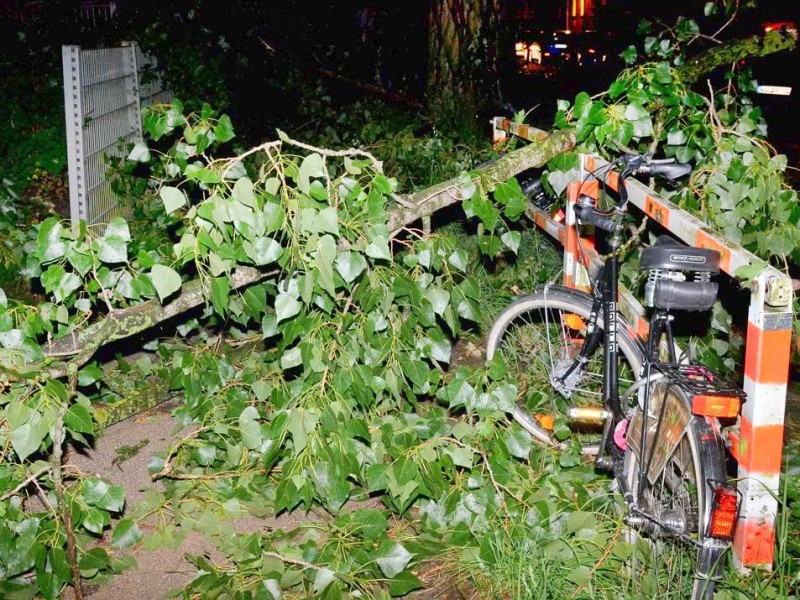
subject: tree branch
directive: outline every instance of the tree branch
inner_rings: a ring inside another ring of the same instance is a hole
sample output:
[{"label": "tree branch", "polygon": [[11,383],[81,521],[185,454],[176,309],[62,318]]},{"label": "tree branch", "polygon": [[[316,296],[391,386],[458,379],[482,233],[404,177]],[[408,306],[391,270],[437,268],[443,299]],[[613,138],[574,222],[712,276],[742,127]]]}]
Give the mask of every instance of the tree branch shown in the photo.
[{"label": "tree branch", "polygon": [[[106,317],[83,330],[53,341],[43,349],[46,358],[70,358],[69,363],[79,367],[89,361],[99,348],[108,343],[126,338],[150,329],[167,320],[202,304],[207,298],[202,281],[194,280],[183,284],[180,294],[164,306],[156,299],[125,309],[112,311]],[[478,172],[492,182],[504,181],[529,168],[541,167],[553,158],[574,148],[576,142],[574,130],[562,130],[539,142],[531,144],[507,154]],[[443,208],[462,200],[459,180],[455,178],[404,198],[404,205],[389,212],[388,225],[390,232],[404,227]],[[263,271],[253,268],[239,266],[231,277],[231,290],[248,286],[275,275],[278,271]],[[48,370],[49,377],[62,377],[68,373],[68,362],[53,364]]]},{"label": "tree branch", "polygon": [[720,46],[711,48],[688,60],[685,65],[676,69],[682,81],[688,85],[692,85],[718,68],[748,58],[763,57],[777,52],[794,48],[796,44],[796,38],[789,33],[777,31],[771,31],[762,36],[754,36],[733,41]]}]

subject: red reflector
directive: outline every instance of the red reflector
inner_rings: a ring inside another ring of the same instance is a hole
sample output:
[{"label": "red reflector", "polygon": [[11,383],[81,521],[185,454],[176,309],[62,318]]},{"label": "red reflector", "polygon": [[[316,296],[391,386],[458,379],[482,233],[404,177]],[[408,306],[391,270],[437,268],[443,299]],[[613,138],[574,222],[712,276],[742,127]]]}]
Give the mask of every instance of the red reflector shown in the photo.
[{"label": "red reflector", "polygon": [[703,395],[696,395],[692,401],[692,410],[693,414],[713,417],[728,418],[733,418],[738,415],[740,407],[740,399],[735,396]]},{"label": "red reflector", "polygon": [[708,533],[709,537],[725,540],[731,540],[733,536],[738,516],[738,500],[735,490],[725,487],[718,487],[714,489],[714,496]]}]

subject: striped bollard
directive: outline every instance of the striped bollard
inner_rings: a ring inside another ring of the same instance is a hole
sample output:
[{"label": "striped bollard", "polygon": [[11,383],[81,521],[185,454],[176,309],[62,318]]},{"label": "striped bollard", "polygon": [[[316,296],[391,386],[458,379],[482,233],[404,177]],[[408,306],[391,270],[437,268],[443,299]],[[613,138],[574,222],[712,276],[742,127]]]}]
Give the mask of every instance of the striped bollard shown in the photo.
[{"label": "striped bollard", "polygon": [[792,320],[791,303],[779,309],[769,307],[767,303],[768,278],[763,274],[754,280],[749,312],[746,342],[744,388],[747,398],[742,407],[740,436],[735,447],[739,468],[738,489],[741,495],[741,509],[734,542],[735,560],[739,568],[772,566],[775,540],[775,518],[777,514],[781,469],[785,403],[791,347],[791,332]]}]

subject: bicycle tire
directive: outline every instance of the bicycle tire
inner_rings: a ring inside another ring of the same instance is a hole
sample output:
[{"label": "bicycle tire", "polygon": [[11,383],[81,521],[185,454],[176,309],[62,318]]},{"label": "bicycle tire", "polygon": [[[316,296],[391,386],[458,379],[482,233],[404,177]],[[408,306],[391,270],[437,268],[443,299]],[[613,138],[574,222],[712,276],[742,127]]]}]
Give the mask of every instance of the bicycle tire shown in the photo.
[{"label": "bicycle tire", "polygon": [[[562,315],[575,315],[582,320],[588,319],[592,305],[592,297],[583,292],[556,285],[548,285],[540,288],[508,305],[495,320],[487,337],[486,359],[491,361],[497,352],[504,354],[508,367],[516,370],[517,380],[523,398],[517,403],[512,416],[532,437],[535,442],[562,450],[566,448],[568,442],[558,440],[542,423],[529,404],[528,388],[540,389],[553,384],[549,377],[543,380],[542,374],[535,372],[537,367],[555,372],[555,363],[572,361],[566,354],[576,346],[576,338],[564,339],[561,350],[566,356],[556,359],[550,351],[546,362],[542,361],[543,355],[538,347],[525,347],[525,359],[520,358],[520,348],[511,348],[513,336],[521,337],[522,333],[535,336],[536,323],[544,323],[544,329],[549,335],[553,321],[563,322]],[[632,378],[629,384],[638,379],[643,361],[643,350],[640,344],[631,337],[626,326],[620,319],[617,335],[621,362],[627,362],[628,370],[621,368],[619,373],[628,373]],[[602,369],[599,373],[586,371],[583,376],[587,389],[573,388],[572,392],[579,395],[571,405],[584,406],[590,396],[593,405],[602,406]],[[582,455],[596,455],[599,448],[599,431],[594,438],[585,434],[578,438]],[[564,398],[555,402],[568,408],[572,399]],[[602,362],[602,343],[595,353]],[[547,336],[547,348],[552,348],[552,334]],[[571,329],[570,336],[581,335],[579,330]],[[603,329],[602,313],[598,318],[598,326]],[[548,321],[550,312],[553,317]],[[560,416],[556,406],[556,415]],[[564,326],[561,333],[565,335]]]},{"label": "bicycle tire", "polygon": [[[667,398],[680,403],[689,419],[684,431],[677,443],[668,441],[670,425],[658,427],[648,447],[657,448],[674,445],[663,468],[655,469],[656,473],[645,475],[641,497],[636,499],[639,508],[649,515],[678,522],[683,518],[685,523],[683,532],[668,531],[660,528],[648,533],[630,527],[631,542],[637,542],[637,535],[650,547],[650,560],[657,563],[633,569],[632,578],[641,593],[651,597],[663,597],[677,588],[687,592],[691,583],[691,600],[709,600],[713,597],[716,581],[721,572],[723,555],[727,547],[727,543],[708,540],[704,532],[711,514],[712,494],[711,482],[726,483],[727,474],[723,447],[710,425],[702,418],[691,415],[689,400],[681,389],[663,381],[651,384],[651,415],[655,415]],[[630,491],[638,490],[641,459],[632,442],[632,431],[629,427],[622,474]],[[646,466],[654,462],[653,454],[646,449]],[[642,419],[642,408],[635,408],[639,418]],[[668,546],[661,541],[677,542]],[[650,421],[655,426],[657,420],[655,416]],[[631,423],[638,417],[634,414]]]}]

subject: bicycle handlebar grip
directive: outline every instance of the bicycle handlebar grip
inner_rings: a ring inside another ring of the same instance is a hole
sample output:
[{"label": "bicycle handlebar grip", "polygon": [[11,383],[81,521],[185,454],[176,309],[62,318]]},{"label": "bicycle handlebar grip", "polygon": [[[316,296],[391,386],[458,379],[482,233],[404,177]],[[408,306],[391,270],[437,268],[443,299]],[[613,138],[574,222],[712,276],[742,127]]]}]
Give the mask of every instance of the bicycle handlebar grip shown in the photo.
[{"label": "bicycle handlebar grip", "polygon": [[604,215],[598,212],[592,207],[582,207],[576,206],[575,208],[580,220],[588,223],[610,233],[614,233],[621,230],[621,224],[615,220]]},{"label": "bicycle handlebar grip", "polygon": [[692,171],[692,167],[688,164],[672,163],[662,163],[654,162],[649,165],[649,172],[652,174],[657,174],[661,175],[667,179],[672,180],[677,179],[686,175]]}]

